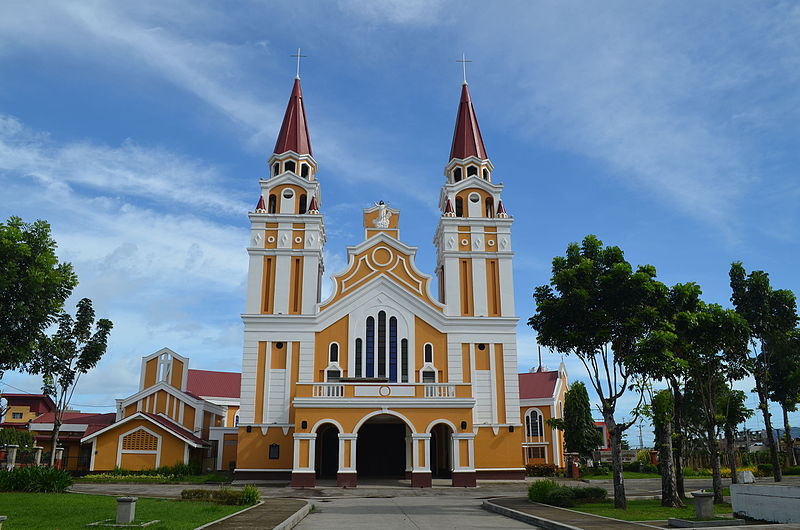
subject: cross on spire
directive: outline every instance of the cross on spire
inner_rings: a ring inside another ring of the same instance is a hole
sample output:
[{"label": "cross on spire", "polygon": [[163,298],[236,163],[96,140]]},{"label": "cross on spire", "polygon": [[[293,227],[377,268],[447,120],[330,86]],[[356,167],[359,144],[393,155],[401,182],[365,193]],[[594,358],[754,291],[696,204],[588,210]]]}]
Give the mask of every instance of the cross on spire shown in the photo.
[{"label": "cross on spire", "polygon": [[467,81],[467,73],[466,64],[472,62],[471,60],[467,60],[464,53],[462,53],[462,59],[460,60],[455,61],[461,63],[462,63],[463,69],[463,84],[468,84]]},{"label": "cross on spire", "polygon": [[289,57],[294,57],[297,59],[296,68],[296,79],[300,79],[300,68],[301,58],[306,57],[308,56],[304,55],[302,55],[299,47],[296,54],[289,55],[291,56]]}]

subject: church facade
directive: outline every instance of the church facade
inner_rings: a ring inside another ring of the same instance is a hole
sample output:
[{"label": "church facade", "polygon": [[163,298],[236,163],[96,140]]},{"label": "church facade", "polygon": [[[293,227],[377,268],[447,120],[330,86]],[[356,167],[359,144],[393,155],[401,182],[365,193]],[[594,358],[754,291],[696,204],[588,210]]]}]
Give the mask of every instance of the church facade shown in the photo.
[{"label": "church facade", "polygon": [[363,239],[347,248],[348,267],[333,276],[334,291],[326,301],[321,299],[325,229],[322,190],[310,139],[299,78],[295,82],[269,166],[269,177],[259,180],[261,193],[256,210],[250,213],[249,271],[244,326],[244,342],[235,474],[237,478],[289,478],[293,487],[313,487],[317,477],[335,479],[338,485],[352,488],[363,477],[406,477],[416,487],[430,486],[433,477],[448,477],[455,486],[474,486],[478,479],[522,479],[525,429],[521,423],[512,265],[511,219],[502,204],[503,185],[495,181],[466,82],[462,87],[452,145],[439,198],[441,214],[433,237],[437,252],[435,279],[415,266],[416,248],[400,240],[400,212],[382,202],[363,210]]}]

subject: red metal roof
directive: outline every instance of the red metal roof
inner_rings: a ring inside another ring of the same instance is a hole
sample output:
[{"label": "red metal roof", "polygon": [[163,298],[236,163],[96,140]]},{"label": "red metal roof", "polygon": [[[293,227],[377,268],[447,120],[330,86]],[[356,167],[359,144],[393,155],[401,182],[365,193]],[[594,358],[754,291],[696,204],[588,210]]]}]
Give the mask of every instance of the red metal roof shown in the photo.
[{"label": "red metal roof", "polygon": [[[115,421],[116,413],[91,413],[69,412],[65,412],[62,419],[62,424],[79,424],[100,425],[104,426],[109,425]],[[42,415],[33,420],[32,423],[53,423],[55,418],[55,413],[51,412]]]},{"label": "red metal roof", "polygon": [[187,379],[187,393],[199,396],[226,398],[239,398],[241,385],[241,373],[189,369]]},{"label": "red metal roof", "polygon": [[483,159],[488,159],[485,148],[467,84],[465,83],[462,87],[461,97],[458,109],[457,118],[452,144],[450,156],[450,160],[457,158],[461,159],[473,156]]},{"label": "red metal roof", "polygon": [[559,376],[559,371],[547,371],[543,372],[523,373],[519,374],[519,395],[520,399],[552,398],[554,394],[555,389]]},{"label": "red metal roof", "polygon": [[279,134],[274,150],[274,154],[280,154],[289,151],[293,151],[299,154],[312,154],[310,139],[308,131],[302,93],[300,85],[300,80],[296,78],[293,87]]},{"label": "red metal roof", "polygon": [[157,423],[164,428],[186,439],[190,440],[199,445],[208,445],[203,439],[198,437],[191,432],[187,430],[163,416],[147,412],[140,412]]},{"label": "red metal roof", "polygon": [[56,406],[52,399],[48,396],[43,394],[9,393],[2,393],[0,397],[6,399],[8,406],[28,406],[31,411],[41,414],[55,410]]}]

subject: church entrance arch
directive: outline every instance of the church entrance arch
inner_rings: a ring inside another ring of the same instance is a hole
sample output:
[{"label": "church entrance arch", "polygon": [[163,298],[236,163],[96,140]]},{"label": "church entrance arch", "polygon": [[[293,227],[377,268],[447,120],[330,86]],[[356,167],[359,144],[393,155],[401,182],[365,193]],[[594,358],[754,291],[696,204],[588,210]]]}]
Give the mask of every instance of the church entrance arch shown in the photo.
[{"label": "church entrance arch", "polygon": [[451,478],[453,466],[452,455],[452,430],[449,425],[442,423],[437,423],[430,431],[431,436],[429,457],[431,473],[433,478]]},{"label": "church entrance arch", "polygon": [[317,435],[315,447],[315,467],[316,477],[321,479],[330,478],[336,479],[339,466],[339,441],[338,437],[339,431],[337,427],[330,423],[325,423],[316,430]]},{"label": "church entrance arch", "polygon": [[356,467],[359,483],[363,477],[376,478],[387,478],[400,479],[405,478],[406,470],[406,439],[411,436],[411,431],[406,423],[399,417],[389,414],[380,414],[370,418],[358,428],[357,434]]}]

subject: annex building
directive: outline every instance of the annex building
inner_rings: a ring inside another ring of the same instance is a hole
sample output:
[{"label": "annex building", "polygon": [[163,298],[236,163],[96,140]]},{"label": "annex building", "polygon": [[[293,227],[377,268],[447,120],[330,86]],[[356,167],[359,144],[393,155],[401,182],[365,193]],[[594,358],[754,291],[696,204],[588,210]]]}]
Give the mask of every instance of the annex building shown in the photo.
[{"label": "annex building", "polygon": [[320,299],[326,235],[321,183],[313,154],[299,78],[295,82],[275,147],[268,161],[268,177],[258,180],[261,191],[255,210],[250,212],[249,261],[241,374],[189,369],[189,359],[165,348],[143,358],[138,393],[117,401],[116,413],[109,424],[84,430],[81,439],[91,473],[119,467],[138,469],[200,460],[206,469],[232,469],[237,479],[283,479],[298,487],[313,487],[318,479],[333,479],[339,486],[352,487],[371,476],[405,478],[415,487],[430,487],[433,478],[451,478],[453,486],[474,486],[479,479],[523,479],[525,464],[544,463],[564,466],[563,437],[545,423],[548,418],[561,416],[567,377],[565,369],[518,374],[516,326],[512,266],[512,219],[502,202],[503,185],[494,179],[494,167],[486,151],[467,84],[461,90],[453,140],[440,191],[438,226],[431,226],[438,257],[433,276],[422,272],[415,263],[416,248],[401,240],[400,211],[381,201],[362,211],[363,238],[347,248],[348,266],[333,276],[334,290],[327,300]]}]

